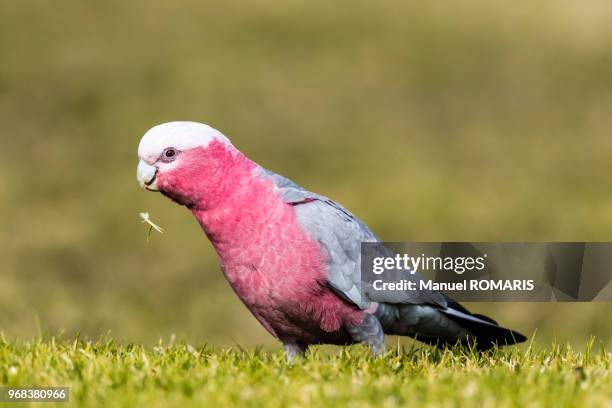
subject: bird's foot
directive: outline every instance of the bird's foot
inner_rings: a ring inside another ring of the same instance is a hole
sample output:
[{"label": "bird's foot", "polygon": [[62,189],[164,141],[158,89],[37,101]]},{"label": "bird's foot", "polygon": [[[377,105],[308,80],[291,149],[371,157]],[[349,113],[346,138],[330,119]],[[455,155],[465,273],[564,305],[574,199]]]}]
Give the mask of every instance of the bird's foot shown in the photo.
[{"label": "bird's foot", "polygon": [[372,353],[377,356],[383,355],[386,351],[386,346],[384,340],[384,331],[378,319],[374,315],[366,314],[361,324],[357,326],[346,327],[354,340],[368,345]]},{"label": "bird's foot", "polygon": [[287,359],[288,363],[289,362],[293,361],[296,357],[303,357],[305,350],[304,348],[297,344],[293,343],[284,343],[284,347]]}]

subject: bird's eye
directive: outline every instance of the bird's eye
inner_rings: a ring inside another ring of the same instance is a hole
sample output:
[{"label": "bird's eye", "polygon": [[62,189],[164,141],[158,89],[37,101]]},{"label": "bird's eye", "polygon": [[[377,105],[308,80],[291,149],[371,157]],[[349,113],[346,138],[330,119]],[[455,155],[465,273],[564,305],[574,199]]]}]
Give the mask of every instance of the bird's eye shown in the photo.
[{"label": "bird's eye", "polygon": [[172,148],[167,148],[163,150],[161,157],[162,161],[166,162],[170,162],[174,160],[179,152],[176,149]]}]

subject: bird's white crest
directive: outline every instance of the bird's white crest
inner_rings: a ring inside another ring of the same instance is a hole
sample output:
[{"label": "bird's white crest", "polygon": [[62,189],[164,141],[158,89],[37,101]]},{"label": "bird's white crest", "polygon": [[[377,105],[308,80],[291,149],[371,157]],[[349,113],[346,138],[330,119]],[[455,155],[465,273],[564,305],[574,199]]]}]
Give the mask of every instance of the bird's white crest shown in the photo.
[{"label": "bird's white crest", "polygon": [[138,156],[147,163],[152,164],[160,155],[165,148],[172,147],[177,149],[183,151],[198,147],[206,147],[214,140],[218,140],[231,146],[230,140],[217,130],[205,124],[196,122],[180,121],[164,123],[156,126],[147,131],[141,139],[138,149]]}]

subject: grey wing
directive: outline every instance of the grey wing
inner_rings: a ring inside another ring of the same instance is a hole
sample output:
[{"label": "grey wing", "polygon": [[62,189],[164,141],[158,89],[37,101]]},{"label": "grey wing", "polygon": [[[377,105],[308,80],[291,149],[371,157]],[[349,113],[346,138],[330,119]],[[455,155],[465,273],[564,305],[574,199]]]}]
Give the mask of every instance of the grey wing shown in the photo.
[{"label": "grey wing", "polygon": [[[262,168],[265,175],[272,178],[287,203],[294,206],[298,220],[307,233],[320,244],[327,256],[327,283],[339,296],[363,309],[367,308],[371,301],[368,293],[373,289],[366,282],[362,282],[361,275],[361,242],[380,242],[379,238],[370,230],[366,224],[339,204],[326,197],[308,191],[286,178]],[[384,293],[382,300],[379,293],[378,299],[390,303],[428,304],[446,307],[446,301],[440,293],[429,291],[395,291]],[[419,279],[418,276],[410,275],[409,279]],[[384,256],[393,256],[390,251]]]}]

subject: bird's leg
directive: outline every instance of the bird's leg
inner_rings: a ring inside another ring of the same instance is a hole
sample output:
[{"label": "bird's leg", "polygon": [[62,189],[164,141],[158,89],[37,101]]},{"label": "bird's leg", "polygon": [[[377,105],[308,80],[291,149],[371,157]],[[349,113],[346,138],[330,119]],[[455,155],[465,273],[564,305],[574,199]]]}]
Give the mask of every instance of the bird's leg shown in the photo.
[{"label": "bird's leg", "polygon": [[366,313],[364,318],[361,324],[356,326],[347,326],[347,330],[355,341],[367,344],[370,348],[373,354],[378,356],[384,354],[386,350],[384,339],[384,331],[378,319],[373,314]]},{"label": "bird's leg", "polygon": [[295,357],[300,357],[304,356],[305,348],[295,343],[284,343],[284,348],[286,353],[287,359],[290,363]]}]

